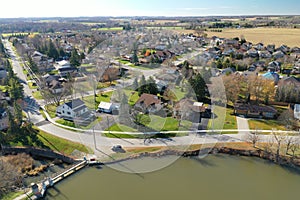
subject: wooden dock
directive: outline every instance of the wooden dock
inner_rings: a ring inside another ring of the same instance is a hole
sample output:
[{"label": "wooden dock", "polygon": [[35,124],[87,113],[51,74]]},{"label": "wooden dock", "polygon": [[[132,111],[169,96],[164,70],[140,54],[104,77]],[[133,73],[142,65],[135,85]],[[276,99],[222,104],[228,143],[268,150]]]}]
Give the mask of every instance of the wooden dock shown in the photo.
[{"label": "wooden dock", "polygon": [[67,177],[71,175],[88,165],[89,162],[86,160],[84,160],[69,169],[59,174],[52,178],[50,178],[50,177],[39,184],[32,184],[32,192],[34,196],[33,200],[34,199],[37,199],[42,198],[45,196],[47,189],[53,186],[60,181]]}]

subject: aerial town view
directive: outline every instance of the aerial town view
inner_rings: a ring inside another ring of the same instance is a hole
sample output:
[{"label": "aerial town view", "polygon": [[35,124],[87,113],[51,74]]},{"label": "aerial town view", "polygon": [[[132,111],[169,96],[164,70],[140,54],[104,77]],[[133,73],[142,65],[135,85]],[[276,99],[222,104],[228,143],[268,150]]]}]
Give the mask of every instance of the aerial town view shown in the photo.
[{"label": "aerial town view", "polygon": [[195,0],[177,1],[165,0],[139,1],[135,0],[85,1],[57,1],[18,0],[1,2],[0,23],[0,200],[48,199],[75,199],[148,200],[159,199],[172,200],[193,199],[216,200],[268,200],[299,199],[300,192],[300,4],[297,0],[276,1],[266,0],[256,1],[221,0],[209,1]]}]

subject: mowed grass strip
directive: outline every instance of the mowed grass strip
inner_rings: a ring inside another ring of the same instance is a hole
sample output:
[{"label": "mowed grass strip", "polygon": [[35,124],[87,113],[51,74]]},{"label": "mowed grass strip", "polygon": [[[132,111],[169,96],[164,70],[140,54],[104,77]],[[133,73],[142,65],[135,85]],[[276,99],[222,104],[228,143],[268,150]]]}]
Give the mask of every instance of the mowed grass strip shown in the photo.
[{"label": "mowed grass strip", "polygon": [[283,126],[285,125],[280,124],[279,121],[275,120],[256,119],[250,119],[249,121],[248,119],[249,128],[255,130],[255,129],[266,130],[270,130],[274,129],[279,130],[285,130],[287,129]]},{"label": "mowed grass strip", "polygon": [[38,137],[43,144],[52,150],[60,152],[66,155],[70,155],[74,150],[77,150],[81,152],[88,153],[90,152],[88,148],[84,145],[79,143],[64,139],[63,138],[52,135],[41,130],[38,130]]}]

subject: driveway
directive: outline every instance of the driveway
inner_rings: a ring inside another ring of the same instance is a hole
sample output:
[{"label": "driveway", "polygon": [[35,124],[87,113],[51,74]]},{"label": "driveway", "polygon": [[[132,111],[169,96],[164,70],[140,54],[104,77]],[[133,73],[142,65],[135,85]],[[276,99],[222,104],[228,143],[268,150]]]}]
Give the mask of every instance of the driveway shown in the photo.
[{"label": "driveway", "polygon": [[242,135],[246,135],[250,133],[249,130],[249,128],[248,119],[247,119],[243,117],[237,116],[236,119],[237,119],[238,133],[238,134]]}]

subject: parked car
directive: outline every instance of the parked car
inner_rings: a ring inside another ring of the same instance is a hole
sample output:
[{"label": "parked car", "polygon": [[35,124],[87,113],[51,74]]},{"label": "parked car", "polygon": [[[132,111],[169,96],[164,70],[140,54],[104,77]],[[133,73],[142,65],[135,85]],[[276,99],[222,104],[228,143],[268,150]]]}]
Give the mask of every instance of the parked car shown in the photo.
[{"label": "parked car", "polygon": [[112,147],[112,151],[121,153],[125,153],[125,151],[122,147],[121,145],[115,145]]}]

